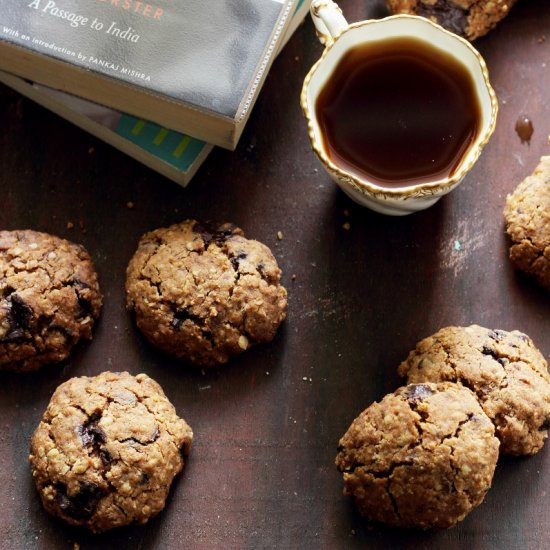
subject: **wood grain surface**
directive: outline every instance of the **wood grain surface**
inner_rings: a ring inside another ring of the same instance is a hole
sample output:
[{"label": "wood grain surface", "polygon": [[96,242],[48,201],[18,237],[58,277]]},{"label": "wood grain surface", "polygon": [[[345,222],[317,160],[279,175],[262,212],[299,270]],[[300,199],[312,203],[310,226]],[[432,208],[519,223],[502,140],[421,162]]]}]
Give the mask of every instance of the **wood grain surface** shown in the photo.
[{"label": "wood grain surface", "polygon": [[[185,190],[6,88],[0,88],[0,228],[30,228],[53,233],[86,245],[98,266],[105,305],[92,342],[78,347],[68,362],[26,375],[0,374],[0,546],[1,550],[96,548],[138,549],[295,548],[348,549],[472,548],[538,550],[549,546],[550,470],[548,446],[531,458],[501,459],[487,499],[457,527],[446,531],[414,532],[369,526],[358,516],[351,501],[342,495],[342,480],[334,465],[337,441],[360,411],[400,385],[395,368],[417,341],[444,326],[477,323],[491,328],[518,329],[530,335],[548,359],[550,352],[550,295],[513,269],[508,259],[502,212],[506,195],[535,167],[540,156],[550,153],[550,2],[521,0],[496,30],[475,43],[486,59],[501,108],[496,131],[479,161],[460,187],[426,211],[402,218],[383,217],[353,203],[328,179],[311,151],[298,99],[304,75],[323,51],[308,19],[275,62],[236,152],[215,149]],[[29,440],[55,388],[70,377],[96,374],[106,369],[148,374],[160,383],[179,412],[194,428],[195,441],[188,465],[174,484],[165,510],[145,526],[124,528],[98,536],[67,526],[44,513],[34,488],[27,459]],[[283,271],[283,282],[289,292],[289,315],[273,343],[250,350],[225,366],[203,375],[157,352],[140,336],[124,306],[125,269],[142,232],[187,218],[229,220],[271,247]],[[383,15],[382,2],[340,1],[349,22]],[[535,129],[530,144],[522,144],[513,127],[521,114],[531,117]]]}]

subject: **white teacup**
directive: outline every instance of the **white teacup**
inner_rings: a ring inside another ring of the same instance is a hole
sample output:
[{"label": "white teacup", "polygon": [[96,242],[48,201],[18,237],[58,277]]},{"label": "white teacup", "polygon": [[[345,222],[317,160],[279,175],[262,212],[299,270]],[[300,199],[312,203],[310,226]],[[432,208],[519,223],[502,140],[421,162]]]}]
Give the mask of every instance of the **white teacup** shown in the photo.
[{"label": "white teacup", "polygon": [[[306,76],[301,94],[301,105],[308,124],[308,130],[313,150],[330,176],[348,196],[360,204],[381,213],[391,215],[404,215],[427,208],[458,185],[474,164],[494,130],[498,108],[496,96],[489,82],[487,67],[482,57],[469,42],[424,18],[406,15],[397,15],[378,20],[369,20],[348,25],[337,4],[329,0],[312,0],[311,13],[319,39],[326,47],[321,57]],[[349,51],[368,44],[402,37],[415,39],[426,43],[435,52],[439,50],[459,61],[470,75],[479,107],[478,131],[473,141],[469,144],[452,173],[434,181],[409,184],[405,180],[397,185],[384,186],[365,175],[360,176],[335,164],[329,157],[321,125],[316,114],[316,101],[342,59]]]}]

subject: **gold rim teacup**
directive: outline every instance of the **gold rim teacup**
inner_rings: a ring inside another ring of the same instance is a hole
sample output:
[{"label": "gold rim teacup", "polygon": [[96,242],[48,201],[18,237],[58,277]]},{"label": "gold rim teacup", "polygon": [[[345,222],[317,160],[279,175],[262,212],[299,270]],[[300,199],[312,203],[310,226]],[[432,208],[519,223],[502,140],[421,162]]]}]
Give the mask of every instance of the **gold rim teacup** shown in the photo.
[{"label": "gold rim teacup", "polygon": [[[498,107],[496,95],[490,83],[486,64],[479,52],[467,41],[425,18],[408,15],[396,15],[377,20],[369,20],[348,24],[337,4],[326,0],[314,0],[311,5],[311,13],[319,40],[326,46],[320,58],[306,76],[301,93],[301,106],[307,120],[309,136],[313,150],[327,172],[346,194],[360,204],[381,213],[391,215],[406,215],[429,207],[459,184],[472,167],[495,129]],[[316,99],[344,55],[351,49],[367,43],[396,37],[410,37],[424,41],[431,46],[457,58],[467,69],[473,80],[481,112],[480,130],[461,162],[450,177],[433,182],[397,187],[383,187],[342,170],[331,161],[325,149],[315,110]]]}]

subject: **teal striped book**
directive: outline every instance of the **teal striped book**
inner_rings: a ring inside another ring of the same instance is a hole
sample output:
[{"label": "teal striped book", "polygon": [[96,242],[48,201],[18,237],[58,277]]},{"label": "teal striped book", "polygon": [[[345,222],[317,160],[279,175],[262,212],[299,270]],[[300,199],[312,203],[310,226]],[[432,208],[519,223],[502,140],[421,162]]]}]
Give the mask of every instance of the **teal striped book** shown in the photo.
[{"label": "teal striped book", "polygon": [[205,142],[184,134],[179,133],[160,126],[154,123],[123,113],[114,131],[119,135],[173,167],[180,172],[188,172],[206,147],[211,150]]}]

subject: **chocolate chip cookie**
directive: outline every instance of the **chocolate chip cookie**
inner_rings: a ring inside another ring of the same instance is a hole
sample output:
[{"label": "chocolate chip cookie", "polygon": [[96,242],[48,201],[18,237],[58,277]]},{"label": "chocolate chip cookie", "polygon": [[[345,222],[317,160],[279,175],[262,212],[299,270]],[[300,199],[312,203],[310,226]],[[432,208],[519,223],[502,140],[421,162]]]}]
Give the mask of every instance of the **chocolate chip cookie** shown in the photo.
[{"label": "chocolate chip cookie", "polygon": [[178,417],[174,408],[156,382],[144,374],[133,376],[126,372],[119,373],[105,372],[95,377],[72,378],[57,388],[31,441],[30,460],[35,483],[46,510],[71,524],[87,527],[96,533],[133,523],[143,524],[163,509],[173,479],[182,469],[184,463],[181,452],[187,454],[190,450],[193,434],[186,422]]},{"label": "chocolate chip cookie", "polygon": [[447,327],[422,340],[399,367],[397,372],[411,383],[453,381],[468,387],[476,394],[484,411],[495,425],[496,435],[500,440],[502,453],[514,455],[530,455],[540,450],[548,436],[550,425],[550,379],[546,360],[528,336],[518,331],[491,330],[475,325],[467,327]]},{"label": "chocolate chip cookie", "polygon": [[485,34],[495,27],[497,23],[507,15],[517,0],[386,0],[389,9],[393,14],[403,13],[421,16],[429,19],[439,24],[454,33],[464,37],[471,41]]},{"label": "chocolate chip cookie", "polygon": [[280,283],[281,271],[269,248],[260,242],[245,238],[242,230],[231,224],[204,224],[190,219],[181,223],[147,233],[141,238],[136,252],[128,265],[126,287],[128,309],[134,311],[138,327],[153,344],[168,353],[202,367],[210,367],[227,362],[230,357],[244,351],[254,344],[271,341],[286,315],[288,293]]},{"label": "chocolate chip cookie", "polygon": [[60,362],[68,357],[72,349],[81,339],[92,339],[92,328],[100,312],[102,301],[97,274],[91,258],[84,247],[52,235],[30,230],[0,231],[0,370],[30,371],[47,364]]},{"label": "chocolate chip cookie", "polygon": [[516,267],[523,271],[533,278],[546,289],[550,290],[550,156],[543,156],[532,175],[523,180],[515,190],[507,198],[504,213],[506,224],[506,230],[512,242],[509,253],[509,257]]},{"label": "chocolate chip cookie", "polygon": [[371,520],[399,527],[416,528],[448,528],[460,521],[475,507],[480,504],[491,485],[498,456],[499,441],[494,435],[494,426],[481,408],[474,394],[468,389],[453,383],[407,385],[369,407],[356,418],[340,441],[336,463],[344,478],[345,494],[353,497],[360,513]]}]

